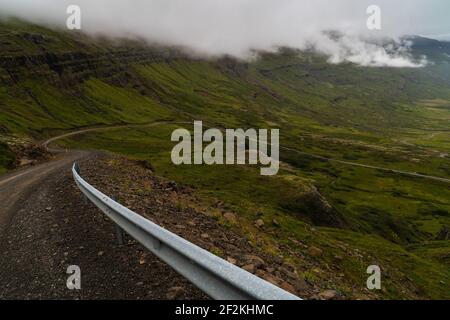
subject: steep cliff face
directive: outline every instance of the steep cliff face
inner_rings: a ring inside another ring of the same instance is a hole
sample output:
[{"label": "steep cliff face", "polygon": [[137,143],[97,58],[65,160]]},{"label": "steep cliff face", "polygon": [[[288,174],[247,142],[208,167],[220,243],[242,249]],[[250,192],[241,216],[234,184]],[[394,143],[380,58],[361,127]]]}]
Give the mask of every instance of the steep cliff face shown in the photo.
[{"label": "steep cliff face", "polygon": [[126,40],[118,42],[102,39],[93,39],[78,33],[70,33],[57,31],[16,21],[0,24],[0,121],[4,134],[24,135],[39,139],[49,136],[55,131],[100,124],[112,124],[126,122],[134,123],[151,121],[167,117],[170,112],[160,105],[148,84],[143,83],[135,71],[135,66],[175,60],[181,56],[176,50],[157,47],[150,47],[137,41]]},{"label": "steep cliff face", "polygon": [[142,64],[166,61],[169,59],[175,59],[177,55],[174,51],[163,51],[153,50],[149,48],[114,48],[107,52],[93,52],[77,51],[62,53],[45,52],[37,54],[25,55],[0,56],[0,77],[4,85],[14,85],[20,81],[31,77],[48,80],[51,84],[60,86],[63,85],[69,86],[78,83],[91,77],[96,77],[104,79],[121,79],[117,76],[126,74],[130,66],[137,63]]},{"label": "steep cliff face", "polygon": [[149,47],[144,43],[129,40],[115,41],[100,38],[95,39],[76,32],[65,32],[57,31],[16,21],[0,24],[0,79],[3,85],[10,86],[31,78],[47,81],[51,84],[60,87],[69,87],[77,84],[91,77],[106,79],[118,80],[129,71],[131,65],[136,64],[159,62],[173,59],[180,55],[177,51],[159,47]]}]

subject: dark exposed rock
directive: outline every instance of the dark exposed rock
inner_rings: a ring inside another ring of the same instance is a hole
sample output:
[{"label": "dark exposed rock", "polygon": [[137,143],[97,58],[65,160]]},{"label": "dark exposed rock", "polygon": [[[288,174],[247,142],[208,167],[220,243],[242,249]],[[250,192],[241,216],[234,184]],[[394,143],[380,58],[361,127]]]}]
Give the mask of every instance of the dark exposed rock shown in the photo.
[{"label": "dark exposed rock", "polygon": [[34,34],[25,32],[19,34],[19,37],[23,39],[31,42],[35,44],[43,44],[45,41],[46,43],[46,37],[45,37],[41,34]]},{"label": "dark exposed rock", "polygon": [[[0,77],[5,84],[17,82],[22,78],[36,78],[48,80],[52,85],[71,89],[91,77],[99,78],[111,83],[123,86],[133,83],[136,90],[151,95],[152,90],[140,81],[138,77],[132,71],[131,65],[138,63],[142,64],[166,61],[165,54],[167,50],[142,46],[136,46],[132,48],[117,48],[106,51],[95,52],[85,51],[59,52],[45,52],[29,54],[24,54],[4,55],[0,51],[0,70],[4,70],[0,73]],[[25,35],[26,38],[34,42],[45,41],[45,38],[41,38],[37,35]],[[169,60],[174,59],[180,56],[179,52],[173,50],[168,53]]]},{"label": "dark exposed rock", "polygon": [[436,240],[450,240],[450,230],[448,226],[444,226],[439,233],[436,238]]},{"label": "dark exposed rock", "polygon": [[150,170],[151,172],[155,172],[154,168],[150,162],[151,161],[145,160],[137,160],[137,163],[146,169]]},{"label": "dark exposed rock", "polygon": [[328,290],[324,291],[319,294],[319,298],[323,300],[333,300],[337,298],[338,297],[338,293],[334,290]]},{"label": "dark exposed rock", "polygon": [[308,218],[314,225],[338,228],[343,228],[347,225],[343,216],[334,208],[327,201],[313,185],[310,191],[293,198],[286,199],[281,206],[285,209],[292,212],[300,218]]}]

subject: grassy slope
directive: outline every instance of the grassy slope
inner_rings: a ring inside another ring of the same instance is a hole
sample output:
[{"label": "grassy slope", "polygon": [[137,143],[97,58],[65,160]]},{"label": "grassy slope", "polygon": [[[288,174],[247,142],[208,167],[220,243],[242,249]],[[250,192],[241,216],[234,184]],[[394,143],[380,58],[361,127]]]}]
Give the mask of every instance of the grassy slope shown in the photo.
[{"label": "grassy slope", "polygon": [[[21,81],[12,86],[0,86],[0,124],[14,134],[34,136],[40,138],[76,127],[126,122],[145,123],[161,119],[184,119],[193,117],[223,127],[281,127],[283,146],[335,158],[446,177],[450,176],[449,159],[439,155],[450,151],[448,128],[450,97],[449,84],[431,76],[428,70],[366,69],[346,65],[330,66],[320,57],[285,52],[277,55],[268,55],[247,67],[228,61],[195,61],[182,59],[148,64],[135,64],[128,69],[147,89],[145,94],[136,90],[131,82],[125,86],[107,79],[93,77],[72,87],[56,87],[52,82],[22,71]],[[450,276],[448,256],[450,249],[449,242],[432,240],[444,225],[450,225],[450,192],[447,185],[424,180],[401,177],[372,170],[322,162],[288,151],[281,151],[281,158],[286,164],[277,177],[261,177],[256,167],[175,167],[170,162],[170,134],[173,126],[159,128],[110,131],[65,141],[70,146],[103,149],[142,159],[149,159],[160,174],[195,188],[201,194],[206,210],[216,215],[215,202],[224,201],[225,210],[236,211],[244,222],[239,226],[255,244],[292,262],[304,277],[324,287],[336,288],[351,297],[367,294],[363,289],[366,277],[365,268],[371,264],[381,264],[384,274],[384,291],[375,294],[387,298],[410,297],[447,298]],[[285,202],[295,201],[310,189],[314,183],[324,196],[350,222],[347,230],[311,226],[308,220],[309,208],[302,205],[286,208]],[[90,42],[80,48],[78,38],[19,23],[15,28],[16,32],[44,33],[53,40],[43,46],[49,51],[62,52],[74,50],[90,52],[102,51],[106,48]],[[11,32],[11,25],[0,27],[0,37],[10,43],[2,54],[40,53],[43,47],[34,45]],[[324,249],[324,256],[310,258],[304,246],[314,245]],[[259,217],[266,222],[265,232],[258,231],[252,224]],[[0,167],[5,167],[8,160],[0,160]],[[275,217],[280,227],[271,224]],[[10,157],[5,149],[3,158]]]},{"label": "grassy slope", "polygon": [[[364,225],[363,219],[357,219],[362,230],[340,230],[329,228],[312,228],[294,213],[283,210],[283,204],[290,199],[300,195],[307,185],[312,173],[301,170],[295,172],[282,170],[279,175],[273,178],[261,177],[256,168],[240,167],[221,168],[204,166],[190,167],[176,167],[170,163],[170,146],[167,142],[174,127],[163,127],[159,128],[141,129],[130,132],[120,130],[101,134],[94,137],[87,135],[64,143],[73,147],[88,147],[107,150],[126,155],[134,158],[150,160],[158,174],[195,188],[203,200],[204,210],[214,215],[218,213],[215,204],[219,200],[224,201],[225,207],[221,210],[237,212],[242,219],[239,226],[254,244],[283,257],[294,264],[300,273],[307,279],[324,287],[337,289],[353,297],[360,297],[365,277],[365,268],[372,263],[381,265],[387,276],[383,281],[386,291],[380,293],[384,298],[412,297],[417,294],[422,297],[447,297],[446,286],[441,281],[448,283],[449,277],[448,267],[443,259],[448,253],[448,242],[423,241],[419,239],[412,239],[415,248],[408,243],[399,242],[394,230],[401,236],[409,236],[416,233],[411,225],[403,226],[403,218],[394,218],[397,213],[404,215],[409,212],[396,207],[397,203],[411,204],[417,202],[426,204],[429,200],[386,199],[385,190],[372,189],[370,199],[364,194],[351,190],[342,196],[337,194],[329,198],[345,208],[344,201],[363,202],[366,208],[370,206],[384,206],[394,219],[394,223],[400,223],[399,229],[389,221],[369,221],[373,224]],[[324,256],[311,260],[303,245],[316,245],[324,250]],[[253,222],[260,217],[266,222],[266,232],[262,233],[253,226]],[[362,216],[364,212],[349,206],[346,215],[357,214]],[[439,225],[440,219],[432,216],[421,217]],[[381,183],[384,178],[375,178],[366,182],[367,186],[374,182]],[[400,178],[396,186],[400,188],[407,183]],[[270,222],[275,218],[281,226],[277,227]],[[423,188],[430,185],[422,183],[418,186],[423,193]],[[437,226],[428,232],[435,232],[439,230]],[[428,248],[434,250],[432,255]],[[431,237],[420,235],[426,239]],[[329,190],[323,190],[327,195]],[[352,289],[355,284],[358,289]]]},{"label": "grassy slope", "polygon": [[0,144],[0,174],[2,174],[12,167],[12,165],[15,159],[14,155],[5,144]]}]

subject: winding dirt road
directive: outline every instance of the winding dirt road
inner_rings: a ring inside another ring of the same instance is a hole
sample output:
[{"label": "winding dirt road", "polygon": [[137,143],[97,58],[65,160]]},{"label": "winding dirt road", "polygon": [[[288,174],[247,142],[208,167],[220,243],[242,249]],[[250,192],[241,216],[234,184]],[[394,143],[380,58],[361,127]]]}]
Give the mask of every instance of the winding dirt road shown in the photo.
[{"label": "winding dirt road", "polygon": [[[142,264],[142,256],[148,252],[140,244],[133,242],[120,246],[115,243],[115,230],[113,224],[103,217],[93,205],[85,201],[81,194],[74,184],[70,169],[73,162],[77,161],[85,168],[95,169],[95,163],[107,155],[98,152],[73,150],[49,149],[56,152],[53,160],[6,174],[0,178],[0,299],[165,299],[169,298],[194,299],[204,299],[204,295],[169,267],[151,255],[146,257],[146,262]],[[69,265],[79,265],[82,271],[82,290],[68,290],[66,284],[67,276],[66,271]],[[57,136],[42,143],[47,147],[51,142],[71,136],[89,132],[129,127],[131,126],[116,126],[81,130]],[[163,122],[155,122],[144,126],[154,126],[163,124]]]},{"label": "winding dirt road", "polygon": [[309,157],[317,159],[323,161],[333,162],[345,165],[370,169],[391,173],[412,177],[442,182],[446,183],[450,183],[450,179],[428,175],[416,173],[417,172],[410,172],[393,169],[378,166],[368,165],[352,162],[330,158],[314,154],[303,152],[296,149],[285,147],[280,147],[282,149],[290,151]]},{"label": "winding dirt road", "polygon": [[0,179],[0,202],[2,206],[0,210],[0,235],[8,225],[10,220],[14,213],[20,210],[22,205],[26,201],[30,194],[38,189],[40,184],[45,180],[45,178],[59,171],[69,168],[72,163],[81,159],[88,157],[90,153],[85,151],[71,151],[71,152],[60,154],[54,160],[11,173],[4,176]]}]

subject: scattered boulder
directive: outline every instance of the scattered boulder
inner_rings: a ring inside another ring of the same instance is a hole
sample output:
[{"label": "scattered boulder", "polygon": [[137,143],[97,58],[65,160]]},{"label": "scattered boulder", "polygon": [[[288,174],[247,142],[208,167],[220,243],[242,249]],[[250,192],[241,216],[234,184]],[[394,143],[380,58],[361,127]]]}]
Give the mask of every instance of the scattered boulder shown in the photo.
[{"label": "scattered boulder", "polygon": [[280,288],[293,294],[297,294],[296,289],[294,286],[289,283],[285,281],[284,281],[280,284]]},{"label": "scattered boulder", "polygon": [[309,247],[308,251],[311,256],[315,257],[319,257],[323,255],[323,250],[317,247],[313,246]]},{"label": "scattered boulder", "polygon": [[227,212],[223,214],[223,216],[225,219],[227,221],[231,223],[237,223],[237,218],[235,214],[231,212]]},{"label": "scattered boulder", "polygon": [[318,295],[320,299],[325,300],[332,300],[337,298],[338,296],[338,295],[337,291],[333,290],[327,290],[322,292]]},{"label": "scattered boulder", "polygon": [[309,290],[310,288],[310,286],[305,279],[301,278],[298,278],[293,282],[295,287],[298,293],[299,292],[305,292]]},{"label": "scattered boulder", "polygon": [[184,295],[185,291],[183,287],[173,287],[169,289],[166,295],[167,299],[170,300],[175,300],[179,299]]},{"label": "scattered boulder", "polygon": [[444,226],[439,233],[436,238],[436,240],[450,240],[450,231],[449,227],[445,226]]},{"label": "scattered boulder", "polygon": [[285,199],[281,205],[285,209],[291,212],[300,218],[306,218],[311,221],[314,225],[337,228],[345,228],[347,225],[346,221],[342,214],[333,207],[330,204],[315,186],[311,186],[310,190],[300,195]]},{"label": "scattered boulder", "polygon": [[257,268],[259,268],[265,265],[265,261],[261,258],[255,255],[245,255],[244,260],[245,258],[245,263],[248,264],[254,265]]},{"label": "scattered boulder", "polygon": [[241,268],[243,269],[250,273],[253,273],[251,274],[255,273],[256,267],[255,269],[255,265],[251,264],[246,264],[248,265],[245,265]]},{"label": "scattered boulder", "polygon": [[25,158],[21,158],[20,160],[19,158],[19,165],[20,167],[27,166],[35,165],[38,162],[35,160],[33,160]]},{"label": "scattered boulder", "polygon": [[281,285],[281,284],[283,281],[275,276],[261,269],[257,271],[256,275],[269,282],[277,286]]},{"label": "scattered boulder", "polygon": [[188,225],[194,227],[196,226],[196,223],[194,221],[190,220],[189,222],[188,220]]},{"label": "scattered boulder", "polygon": [[151,171],[151,172],[155,172],[154,168],[151,163],[147,160],[137,160],[137,163],[144,168]]},{"label": "scattered boulder", "polygon": [[262,219],[259,219],[255,221],[255,226],[259,228],[263,227],[265,223],[264,222]]},{"label": "scattered boulder", "polygon": [[39,45],[44,43],[46,40],[45,36],[41,34],[35,33],[33,33],[23,32],[19,34],[19,37],[23,39]]}]

